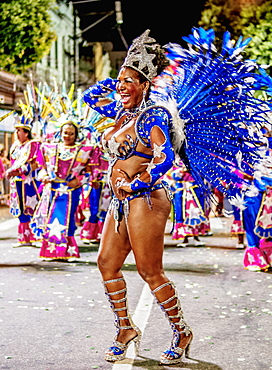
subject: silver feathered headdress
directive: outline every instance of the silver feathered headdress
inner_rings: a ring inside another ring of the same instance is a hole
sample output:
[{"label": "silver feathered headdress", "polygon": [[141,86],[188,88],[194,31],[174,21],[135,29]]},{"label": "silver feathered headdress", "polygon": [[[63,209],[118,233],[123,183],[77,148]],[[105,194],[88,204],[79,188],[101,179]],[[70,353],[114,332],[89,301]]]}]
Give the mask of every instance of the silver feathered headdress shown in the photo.
[{"label": "silver feathered headdress", "polygon": [[155,50],[158,45],[156,42],[156,40],[148,36],[150,31],[148,28],[142,35],[135,39],[133,41],[128,51],[127,57],[126,57],[122,67],[129,67],[137,71],[146,77],[150,81],[157,76],[157,67],[152,62],[156,55]]}]

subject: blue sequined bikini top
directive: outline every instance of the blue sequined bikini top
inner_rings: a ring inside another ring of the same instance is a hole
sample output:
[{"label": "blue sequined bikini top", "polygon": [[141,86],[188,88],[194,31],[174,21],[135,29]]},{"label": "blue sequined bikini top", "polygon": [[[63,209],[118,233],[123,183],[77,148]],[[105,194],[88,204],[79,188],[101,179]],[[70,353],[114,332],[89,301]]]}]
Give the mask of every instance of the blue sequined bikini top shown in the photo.
[{"label": "blue sequined bikini top", "polygon": [[[151,129],[158,121],[156,118],[160,115],[166,115],[168,112],[163,107],[155,106],[153,102],[148,101],[148,105],[144,110],[140,111],[139,109],[133,110],[129,110],[121,109],[116,116],[116,122],[121,121],[121,125],[119,129],[115,131],[113,126],[105,131],[102,137],[102,143],[104,150],[110,154],[112,161],[121,160],[125,160],[133,156],[137,156],[149,159],[151,160],[153,156],[137,151],[137,146],[140,141],[146,148],[151,148],[150,141],[150,135]],[[133,120],[133,126],[130,124]],[[105,138],[109,136],[111,138]]]}]

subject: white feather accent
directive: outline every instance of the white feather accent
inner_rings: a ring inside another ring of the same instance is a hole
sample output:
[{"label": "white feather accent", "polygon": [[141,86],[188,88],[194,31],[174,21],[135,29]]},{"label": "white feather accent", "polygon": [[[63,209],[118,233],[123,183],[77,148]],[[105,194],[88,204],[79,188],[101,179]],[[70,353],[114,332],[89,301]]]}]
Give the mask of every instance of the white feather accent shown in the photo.
[{"label": "white feather accent", "polygon": [[253,185],[251,185],[245,193],[245,195],[247,195],[249,197],[255,197],[259,194],[259,190]]},{"label": "white feather accent", "polygon": [[236,155],[237,165],[238,163],[238,168],[241,169],[242,159],[242,152],[239,150]]},{"label": "white feather accent", "polygon": [[242,210],[246,209],[246,206],[244,204],[244,197],[237,194],[235,197],[233,196],[229,198],[228,199],[229,203],[232,205],[233,205]]},{"label": "white feather accent", "polygon": [[172,142],[173,147],[176,153],[178,153],[185,139],[184,127],[187,122],[187,121],[182,119],[179,117],[179,113],[176,102],[175,100],[170,98],[166,101],[163,101],[159,99],[152,97],[152,100],[157,104],[166,108],[170,113],[172,117],[173,123],[173,127],[172,131],[173,135]]}]

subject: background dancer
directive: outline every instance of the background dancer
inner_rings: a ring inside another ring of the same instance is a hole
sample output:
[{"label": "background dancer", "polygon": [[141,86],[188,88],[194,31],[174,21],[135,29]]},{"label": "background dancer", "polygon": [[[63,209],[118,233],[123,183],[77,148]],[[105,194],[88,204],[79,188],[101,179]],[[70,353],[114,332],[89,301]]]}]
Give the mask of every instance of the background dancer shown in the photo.
[{"label": "background dancer", "polygon": [[173,194],[173,198],[175,214],[175,222],[172,237],[173,240],[180,240],[176,247],[187,247],[189,244],[189,238],[192,237],[195,246],[203,246],[206,244],[199,239],[202,228],[207,224],[208,220],[205,215],[203,208],[197,193],[198,186],[182,162],[180,161],[178,165],[174,165],[168,172],[173,180],[170,187]]},{"label": "background dancer", "polygon": [[33,118],[29,118],[25,115],[23,115],[19,118],[17,118],[14,126],[16,129],[17,140],[12,145],[10,150],[11,166],[6,172],[6,176],[10,181],[10,211],[13,216],[19,218],[18,233],[18,243],[14,245],[14,247],[25,246],[35,246],[35,243],[41,241],[33,233],[30,227],[30,222],[40,197],[39,190],[40,183],[37,179],[38,171],[37,156],[40,145],[40,141],[32,138],[31,131],[33,122]]},{"label": "background dancer", "polygon": [[76,228],[76,210],[78,206],[81,191],[81,187],[88,179],[90,174],[85,170],[91,171],[92,165],[98,166],[98,157],[93,147],[82,145],[76,141],[78,136],[78,125],[70,119],[61,126],[60,133],[61,143],[42,143],[40,150],[40,162],[42,167],[39,176],[44,185],[42,196],[32,220],[31,226],[37,235],[42,236],[42,246],[40,253],[40,258],[49,258],[55,260],[66,261],[70,258],[79,258],[80,256],[77,244],[74,235]]}]

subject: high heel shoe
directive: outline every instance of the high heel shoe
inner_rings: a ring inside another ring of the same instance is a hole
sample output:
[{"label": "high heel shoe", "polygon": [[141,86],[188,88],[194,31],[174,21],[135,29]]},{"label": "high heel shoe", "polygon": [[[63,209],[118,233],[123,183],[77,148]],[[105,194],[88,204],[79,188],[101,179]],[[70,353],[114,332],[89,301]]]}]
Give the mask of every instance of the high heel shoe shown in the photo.
[{"label": "high heel shoe", "polygon": [[133,328],[137,331],[137,335],[133,338],[126,344],[124,344],[115,340],[112,345],[105,354],[105,360],[109,362],[121,361],[122,360],[126,357],[126,353],[129,346],[133,341],[134,343],[134,347],[135,355],[138,356],[139,354],[139,350],[141,338],[142,334],[139,328],[135,327]]},{"label": "high heel shoe", "polygon": [[[142,334],[139,328],[134,324],[130,315],[128,311],[126,293],[127,293],[126,284],[124,278],[121,278],[104,281],[105,293],[110,303],[110,305],[115,317],[116,335],[112,346],[106,351],[105,356],[105,360],[111,362],[119,361],[125,359],[127,350],[130,343],[134,342],[135,355],[137,356],[139,354],[139,350],[140,342]],[[128,341],[126,344],[117,341],[118,335],[121,330],[130,330],[133,329],[136,331],[136,336]],[[113,284],[115,291],[109,291],[107,284]],[[122,310],[126,316],[119,316]]]},{"label": "high heel shoe", "polygon": [[[173,336],[169,350],[164,351],[160,357],[160,364],[164,365],[168,365],[177,364],[182,362],[182,357],[185,352],[185,357],[189,356],[191,341],[192,343],[193,335],[192,330],[185,321],[183,317],[183,314],[180,303],[175,286],[170,280],[155,289],[152,292],[158,303],[163,312],[164,312],[170,323],[171,328],[173,332]],[[189,340],[185,348],[179,347],[180,339],[182,333],[186,337],[190,336]]]},{"label": "high heel shoe", "polygon": [[177,347],[171,346],[169,350],[164,351],[160,357],[160,364],[164,365],[168,365],[177,364],[183,361],[182,360],[183,353],[187,359],[188,358],[190,353],[190,348],[193,338],[193,334],[191,331],[191,336],[190,340],[184,349],[180,347],[176,346]]}]

